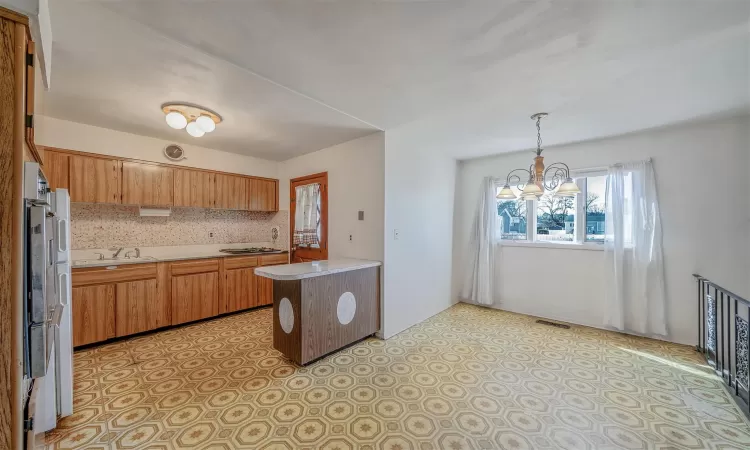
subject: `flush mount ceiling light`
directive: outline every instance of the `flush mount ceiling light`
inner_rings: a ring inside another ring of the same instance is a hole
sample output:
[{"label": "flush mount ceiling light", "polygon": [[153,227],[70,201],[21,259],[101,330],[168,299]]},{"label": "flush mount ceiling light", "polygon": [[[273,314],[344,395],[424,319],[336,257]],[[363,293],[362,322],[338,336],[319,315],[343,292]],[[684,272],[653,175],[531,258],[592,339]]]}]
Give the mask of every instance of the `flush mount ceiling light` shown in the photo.
[{"label": "flush mount ceiling light", "polygon": [[200,137],[215,130],[216,124],[221,123],[222,119],[218,114],[213,111],[197,105],[185,103],[165,103],[161,107],[166,116],[165,117],[167,124],[174,129],[186,129],[187,133],[194,137]]},{"label": "flush mount ceiling light", "polygon": [[546,169],[543,162],[544,158],[540,155],[543,153],[540,126],[540,120],[549,114],[545,113],[536,113],[530,117],[536,121],[537,133],[537,147],[534,162],[528,169],[516,169],[511,171],[506,178],[506,183],[496,197],[502,200],[511,200],[517,198],[511,187],[513,183],[521,192],[520,197],[525,200],[535,200],[541,198],[547,190],[554,193],[557,197],[573,197],[581,191],[570,176],[568,165],[560,162],[552,163]]}]

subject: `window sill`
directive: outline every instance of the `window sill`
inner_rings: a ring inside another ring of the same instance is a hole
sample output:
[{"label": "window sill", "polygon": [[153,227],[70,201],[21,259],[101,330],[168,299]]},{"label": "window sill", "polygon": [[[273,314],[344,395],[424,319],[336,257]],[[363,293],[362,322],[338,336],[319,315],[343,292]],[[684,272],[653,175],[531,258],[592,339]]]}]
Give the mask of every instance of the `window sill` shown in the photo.
[{"label": "window sill", "polygon": [[584,243],[564,242],[544,242],[514,241],[504,240],[497,243],[504,247],[524,247],[537,248],[558,249],[575,250],[598,251],[604,251],[604,244],[589,242]]}]

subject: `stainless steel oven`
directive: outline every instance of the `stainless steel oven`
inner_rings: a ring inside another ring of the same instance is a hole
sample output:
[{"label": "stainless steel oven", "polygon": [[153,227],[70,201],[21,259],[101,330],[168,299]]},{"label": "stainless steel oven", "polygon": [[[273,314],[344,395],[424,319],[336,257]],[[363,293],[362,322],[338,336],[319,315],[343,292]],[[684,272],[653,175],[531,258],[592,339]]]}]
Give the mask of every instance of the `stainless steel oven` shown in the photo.
[{"label": "stainless steel oven", "polygon": [[59,321],[62,310],[57,301],[57,291],[55,271],[57,252],[54,231],[54,215],[51,210],[49,200],[49,188],[38,164],[27,162],[24,169],[25,227],[24,278],[26,297],[24,306],[25,328],[25,375],[30,379],[40,378],[46,374],[51,351],[54,346],[54,328]]}]

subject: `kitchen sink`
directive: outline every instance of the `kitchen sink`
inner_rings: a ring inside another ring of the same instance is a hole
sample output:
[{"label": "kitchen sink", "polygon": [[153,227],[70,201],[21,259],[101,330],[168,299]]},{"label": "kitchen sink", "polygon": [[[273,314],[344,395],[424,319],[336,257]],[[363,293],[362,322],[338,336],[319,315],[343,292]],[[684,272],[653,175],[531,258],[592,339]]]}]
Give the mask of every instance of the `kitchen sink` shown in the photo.
[{"label": "kitchen sink", "polygon": [[146,256],[141,257],[119,258],[90,259],[80,260],[73,261],[73,266],[94,265],[115,265],[135,263],[141,262],[156,261],[156,259],[152,257]]}]

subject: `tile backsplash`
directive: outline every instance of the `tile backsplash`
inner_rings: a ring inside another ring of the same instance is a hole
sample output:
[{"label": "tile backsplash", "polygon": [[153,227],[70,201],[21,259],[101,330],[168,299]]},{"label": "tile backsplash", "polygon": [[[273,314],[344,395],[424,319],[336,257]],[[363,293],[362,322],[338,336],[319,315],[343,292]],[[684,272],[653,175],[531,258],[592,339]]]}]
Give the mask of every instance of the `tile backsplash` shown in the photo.
[{"label": "tile backsplash", "polygon": [[72,250],[95,248],[122,247],[140,247],[251,242],[272,242],[272,227],[278,226],[280,230],[275,246],[279,248],[288,248],[288,210],[272,213],[189,208],[174,208],[170,217],[140,217],[138,207],[130,206],[99,204],[72,203],[71,208],[71,230]]}]

